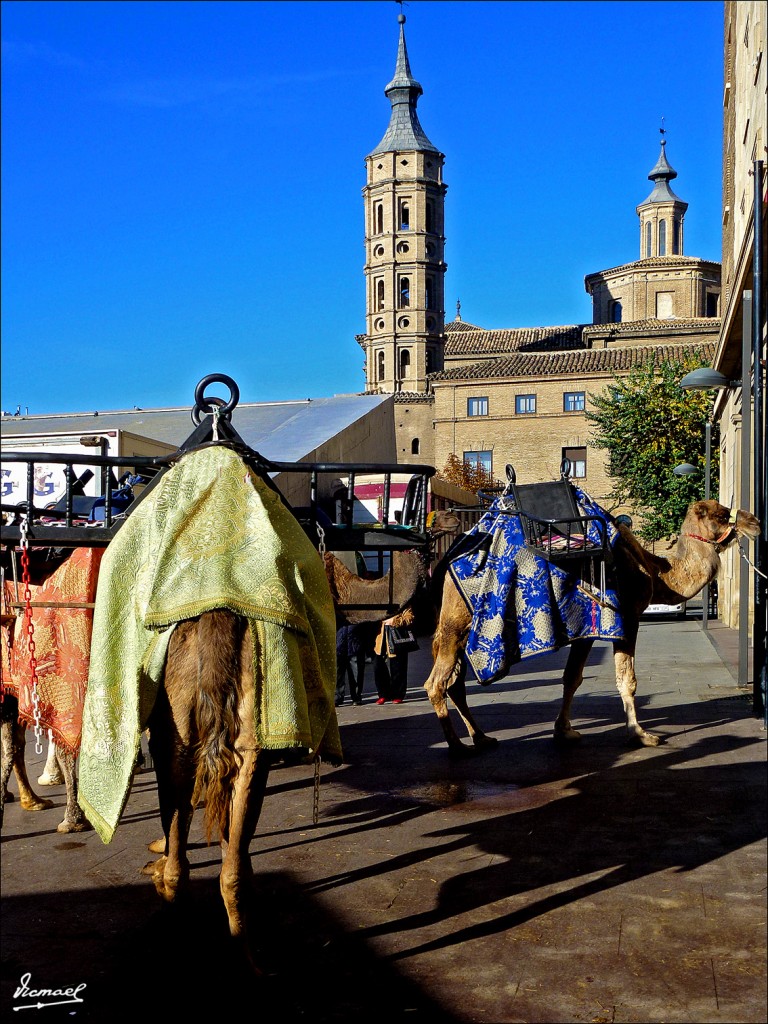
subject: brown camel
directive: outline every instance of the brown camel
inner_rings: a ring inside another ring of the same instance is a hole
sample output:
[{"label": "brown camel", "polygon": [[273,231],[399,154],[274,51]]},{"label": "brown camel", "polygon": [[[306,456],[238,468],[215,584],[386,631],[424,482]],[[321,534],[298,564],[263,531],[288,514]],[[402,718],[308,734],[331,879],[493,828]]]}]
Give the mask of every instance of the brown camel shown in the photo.
[{"label": "brown camel", "polygon": [[[429,552],[416,549],[397,550],[392,553],[392,569],[382,577],[375,579],[364,579],[354,574],[331,552],[325,554],[325,566],[335,606],[349,606],[394,605],[399,611],[411,602],[419,587],[427,582],[429,569]],[[428,518],[427,532],[433,541],[443,535],[457,533],[461,523],[457,516],[448,511],[436,510]],[[359,607],[339,610],[339,616],[350,624],[381,621],[388,616],[383,608]]]},{"label": "brown camel", "polygon": [[269,757],[257,742],[252,638],[248,621],[223,609],[178,624],[170,642],[163,684],[149,721],[149,744],[156,770],[161,818],[166,839],[164,855],[151,867],[158,894],[171,903],[188,882],[187,839],[195,805],[205,799],[205,823],[209,839],[218,832],[223,855],[220,885],[232,936],[242,938],[245,931],[244,902],[252,872],[248,849],[260,816],[269,770]]},{"label": "brown camel", "polygon": [[[621,536],[614,549],[616,579],[625,637],[613,643],[617,686],[623,702],[629,736],[641,745],[654,746],[661,742],[659,737],[645,731],[638,723],[634,699],[637,686],[634,661],[640,615],[651,602],[675,603],[696,596],[715,576],[720,566],[719,553],[740,537],[754,538],[760,532],[759,522],[750,512],[740,510],[732,517],[730,510],[713,499],[691,504],[683,523],[674,555],[668,558],[657,556],[645,550],[627,527],[619,526]],[[471,615],[450,575],[446,573],[439,623],[433,641],[434,666],[424,686],[437,714],[452,756],[463,756],[474,750],[459,739],[450,721],[446,699],[450,696],[468,730],[474,749],[489,748],[498,742],[478,728],[467,706],[465,683],[466,666],[463,655],[471,623]],[[583,671],[594,641],[590,639],[573,640],[563,675],[563,702],[554,727],[556,741],[577,741],[581,735],[571,727],[570,712],[573,697],[583,679]]]}]

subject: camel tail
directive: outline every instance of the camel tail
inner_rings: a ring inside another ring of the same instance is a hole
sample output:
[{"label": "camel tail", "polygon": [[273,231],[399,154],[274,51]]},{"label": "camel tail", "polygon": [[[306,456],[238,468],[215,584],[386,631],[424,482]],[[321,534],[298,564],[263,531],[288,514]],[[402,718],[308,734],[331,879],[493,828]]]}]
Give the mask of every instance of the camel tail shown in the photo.
[{"label": "camel tail", "polygon": [[203,614],[197,622],[198,684],[196,688],[195,717],[197,735],[199,739],[194,795],[195,804],[203,795],[206,801],[204,818],[208,842],[217,831],[224,839],[228,838],[228,823],[232,785],[243,760],[234,747],[240,730],[238,710],[241,694],[241,653],[243,633],[247,626],[245,620],[224,609]]}]

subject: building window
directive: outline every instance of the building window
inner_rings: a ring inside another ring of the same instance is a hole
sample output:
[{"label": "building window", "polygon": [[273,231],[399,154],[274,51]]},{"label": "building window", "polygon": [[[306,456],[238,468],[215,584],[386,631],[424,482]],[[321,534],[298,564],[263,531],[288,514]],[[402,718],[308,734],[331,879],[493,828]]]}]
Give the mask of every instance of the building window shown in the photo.
[{"label": "building window", "polygon": [[571,412],[584,411],[585,407],[585,392],[565,392],[563,400],[563,409],[567,412]]},{"label": "building window", "polygon": [[614,300],[611,305],[610,310],[611,316],[610,318],[612,323],[618,323],[622,322],[622,304],[620,300]]},{"label": "building window", "polygon": [[536,411],[536,394],[530,394],[528,395],[515,395],[515,414],[534,414]]},{"label": "building window", "polygon": [[385,372],[385,357],[383,351],[379,351],[377,354],[377,382],[381,382],[384,380]]},{"label": "building window", "polygon": [[399,216],[399,230],[410,230],[410,217],[409,200],[401,200],[399,206],[400,215]]},{"label": "building window", "polygon": [[652,227],[650,222],[646,222],[646,226],[645,235],[646,236],[645,243],[645,254],[646,258],[650,258],[652,255]]},{"label": "building window", "polygon": [[420,442],[419,438],[413,438],[411,444],[411,455],[420,455]]},{"label": "building window", "polygon": [[492,451],[465,451],[463,459],[465,464],[477,469],[481,469],[487,477],[491,478],[492,472]]},{"label": "building window", "polygon": [[376,311],[380,312],[384,310],[385,302],[385,284],[383,278],[376,281]]},{"label": "building window", "polygon": [[426,221],[425,226],[428,233],[434,233],[434,206],[431,201],[427,201],[426,206]]},{"label": "building window", "polygon": [[666,256],[666,220],[661,220],[658,227],[659,233],[659,256]]},{"label": "building window", "polygon": [[410,282],[408,277],[401,277],[399,280],[399,308],[407,308],[410,304]]},{"label": "building window", "polygon": [[673,254],[678,255],[680,254],[681,221],[679,217],[675,217],[673,221]]},{"label": "building window", "polygon": [[488,397],[473,397],[467,400],[467,417],[482,416],[488,416]]},{"label": "building window", "polygon": [[718,294],[713,292],[706,292],[706,300],[705,313],[706,317],[718,317]]},{"label": "building window", "polygon": [[426,351],[425,362],[425,370],[426,374],[430,374],[433,371],[434,357],[432,349],[428,348]]},{"label": "building window", "polygon": [[383,234],[383,203],[377,202],[374,206],[374,233]]},{"label": "building window", "polygon": [[562,458],[570,460],[570,478],[586,478],[586,463],[587,451],[586,447],[576,447],[572,448],[562,448]]},{"label": "building window", "polygon": [[400,350],[399,359],[400,379],[404,379],[410,375],[410,366],[411,364],[410,351],[406,349]]},{"label": "building window", "polygon": [[656,317],[660,319],[669,319],[674,317],[673,304],[673,292],[656,292]]}]

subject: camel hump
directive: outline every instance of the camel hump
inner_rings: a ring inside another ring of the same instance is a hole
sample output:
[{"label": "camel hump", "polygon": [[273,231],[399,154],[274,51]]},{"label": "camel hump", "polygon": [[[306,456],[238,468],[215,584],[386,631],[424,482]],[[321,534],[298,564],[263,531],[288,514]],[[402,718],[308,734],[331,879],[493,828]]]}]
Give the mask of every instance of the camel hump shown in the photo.
[{"label": "camel hump", "polygon": [[241,690],[243,635],[247,626],[246,620],[224,609],[206,613],[198,620],[196,634],[198,656],[196,660],[197,685],[191,689],[195,694],[194,718],[198,743],[197,768],[195,782],[195,799],[206,795],[205,821],[208,838],[217,830],[226,837],[229,806],[229,792],[242,760],[234,747],[239,733],[239,708]]}]

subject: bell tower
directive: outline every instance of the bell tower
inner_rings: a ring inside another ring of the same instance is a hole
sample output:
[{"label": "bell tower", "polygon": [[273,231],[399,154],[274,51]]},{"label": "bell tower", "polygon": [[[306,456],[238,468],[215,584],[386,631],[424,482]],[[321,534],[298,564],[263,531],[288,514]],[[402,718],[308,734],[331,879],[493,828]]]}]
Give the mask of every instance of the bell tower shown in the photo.
[{"label": "bell tower", "polygon": [[382,140],[366,158],[366,184],[362,191],[365,207],[366,334],[357,337],[366,354],[366,391],[425,392],[427,374],[443,368],[444,328],[444,198],[447,187],[442,178],[444,156],[428,139],[419,122],[416,109],[422,86],[412,77],[404,34],[405,15],[399,14],[400,31],[394,78],[384,89],[391,105],[390,121]]},{"label": "bell tower", "polygon": [[683,255],[683,220],[689,205],[680,199],[670,188],[669,182],[677,176],[677,172],[668,164],[665,152],[666,142],[664,135],[666,130],[662,128],[661,152],[656,164],[647,177],[654,182],[654,187],[647,199],[636,208],[640,221],[640,259],[663,256]]}]

